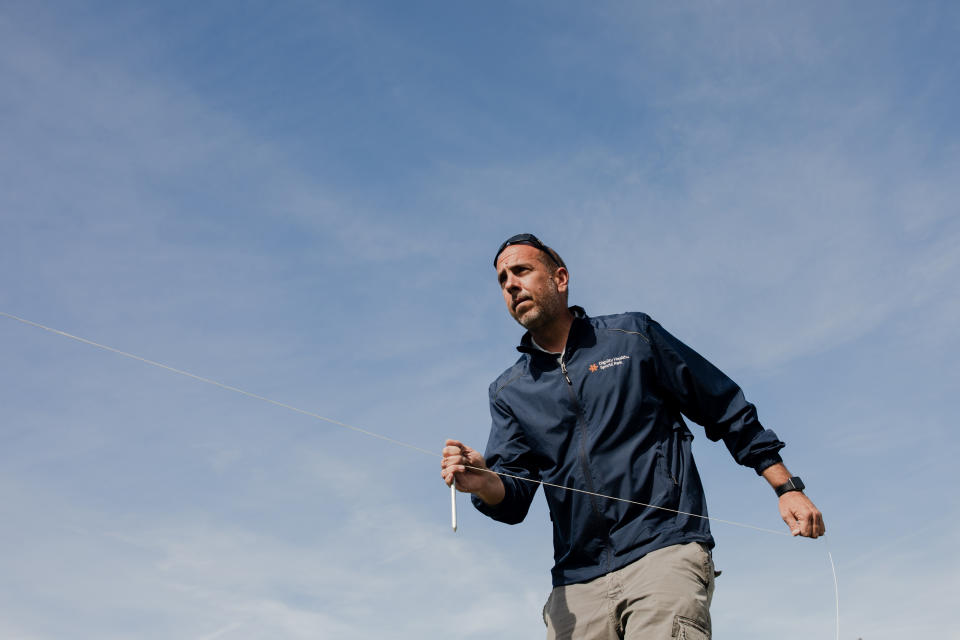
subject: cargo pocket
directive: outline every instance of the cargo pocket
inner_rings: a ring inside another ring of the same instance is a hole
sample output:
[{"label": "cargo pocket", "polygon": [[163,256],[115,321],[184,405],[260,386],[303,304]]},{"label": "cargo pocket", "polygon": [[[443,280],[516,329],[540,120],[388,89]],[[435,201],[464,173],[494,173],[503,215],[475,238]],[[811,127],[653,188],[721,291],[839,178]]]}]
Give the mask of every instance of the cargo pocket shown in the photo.
[{"label": "cargo pocket", "polygon": [[689,618],[677,615],[675,617],[671,636],[679,640],[710,640],[711,636],[709,631],[700,624]]}]

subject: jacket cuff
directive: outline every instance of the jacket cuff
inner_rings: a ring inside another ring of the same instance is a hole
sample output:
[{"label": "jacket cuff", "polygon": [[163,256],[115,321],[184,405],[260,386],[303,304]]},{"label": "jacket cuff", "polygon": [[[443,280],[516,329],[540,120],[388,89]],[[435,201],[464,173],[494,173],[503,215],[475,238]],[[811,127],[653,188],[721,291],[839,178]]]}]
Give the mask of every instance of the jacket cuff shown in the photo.
[{"label": "jacket cuff", "polygon": [[517,524],[523,521],[526,515],[529,502],[524,503],[518,500],[511,493],[510,483],[505,481],[505,492],[504,499],[496,505],[488,505],[475,495],[471,495],[471,500],[473,504],[480,512],[497,521],[507,524]]},{"label": "jacket cuff", "polygon": [[506,516],[506,511],[505,507],[506,499],[506,495],[504,500],[495,505],[489,505],[475,495],[471,495],[471,500],[475,508],[483,514],[496,520],[500,520]]},{"label": "jacket cuff", "polygon": [[774,452],[766,455],[753,465],[754,468],[758,476],[762,475],[763,471],[775,464],[782,463],[782,458],[778,453]]}]

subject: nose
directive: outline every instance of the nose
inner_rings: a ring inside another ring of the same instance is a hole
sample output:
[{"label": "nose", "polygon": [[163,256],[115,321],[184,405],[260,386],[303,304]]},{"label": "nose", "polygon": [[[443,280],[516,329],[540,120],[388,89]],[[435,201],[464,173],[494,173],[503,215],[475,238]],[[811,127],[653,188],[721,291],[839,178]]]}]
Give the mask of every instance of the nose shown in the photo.
[{"label": "nose", "polygon": [[520,285],[519,280],[513,273],[508,273],[505,280],[503,284],[503,290],[510,292],[515,291],[521,288]]}]

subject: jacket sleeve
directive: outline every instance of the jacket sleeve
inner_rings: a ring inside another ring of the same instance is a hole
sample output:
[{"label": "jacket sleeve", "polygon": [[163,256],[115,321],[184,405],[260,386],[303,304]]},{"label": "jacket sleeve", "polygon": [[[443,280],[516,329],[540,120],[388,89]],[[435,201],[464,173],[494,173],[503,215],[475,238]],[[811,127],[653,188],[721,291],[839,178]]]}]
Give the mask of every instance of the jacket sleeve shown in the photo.
[{"label": "jacket sleeve", "polygon": [[747,401],[740,387],[710,362],[668,332],[656,322],[647,317],[646,335],[650,338],[658,378],[669,396],[678,406],[682,413],[705,428],[706,436],[714,441],[722,439],[733,457],[740,464],[754,469],[758,475],[769,466],[782,461],[778,451],[785,446],[773,431],[763,427],[758,418],[756,407]]},{"label": "jacket sleeve", "polygon": [[490,385],[490,405],[492,424],[485,455],[485,461],[490,469],[530,480],[501,476],[505,491],[504,499],[496,505],[488,505],[475,496],[471,496],[472,502],[479,511],[496,520],[509,524],[517,524],[524,519],[539,485],[540,471],[535,462],[535,456],[528,447],[519,424],[509,409],[496,399],[496,386]]}]

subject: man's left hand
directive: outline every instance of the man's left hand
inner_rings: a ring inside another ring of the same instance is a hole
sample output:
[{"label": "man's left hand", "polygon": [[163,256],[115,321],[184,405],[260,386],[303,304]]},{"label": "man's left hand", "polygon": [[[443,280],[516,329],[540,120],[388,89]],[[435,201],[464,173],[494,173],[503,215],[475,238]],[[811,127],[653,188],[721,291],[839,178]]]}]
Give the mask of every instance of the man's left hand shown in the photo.
[{"label": "man's left hand", "polygon": [[799,491],[791,491],[782,495],[779,499],[779,508],[780,514],[784,521],[791,530],[793,535],[816,538],[825,534],[825,524],[821,513],[807,496]]}]

